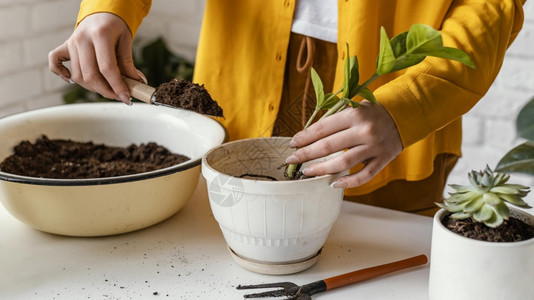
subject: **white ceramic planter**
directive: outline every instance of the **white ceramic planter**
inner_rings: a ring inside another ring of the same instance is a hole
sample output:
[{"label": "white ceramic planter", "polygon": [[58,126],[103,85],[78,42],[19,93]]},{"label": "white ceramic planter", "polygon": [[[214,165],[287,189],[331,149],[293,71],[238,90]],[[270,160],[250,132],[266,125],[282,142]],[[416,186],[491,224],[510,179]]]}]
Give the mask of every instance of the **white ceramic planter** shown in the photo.
[{"label": "white ceramic planter", "polygon": [[[317,255],[325,242],[331,228],[339,213],[343,195],[343,189],[336,189],[329,186],[338,177],[330,175],[295,181],[269,181],[239,178],[240,175],[247,173],[271,176],[283,180],[283,170],[278,168],[294,150],[288,147],[290,138],[274,137],[242,140],[224,144],[213,149],[204,156],[202,163],[202,173],[206,179],[211,208],[216,219],[229,246],[239,257],[249,261],[265,264],[290,264],[305,261]],[[301,269],[289,269],[280,273],[290,273]]]},{"label": "white ceramic planter", "polygon": [[[475,240],[463,237],[448,230],[440,221],[449,213],[442,209],[434,216],[433,224],[430,269],[429,288],[429,294],[430,300],[460,300],[464,299],[468,300],[479,299],[489,300],[496,299],[516,300],[534,299],[534,239],[513,243],[495,243]],[[510,207],[512,216],[518,217],[529,224],[534,224],[534,216],[514,208]]]}]

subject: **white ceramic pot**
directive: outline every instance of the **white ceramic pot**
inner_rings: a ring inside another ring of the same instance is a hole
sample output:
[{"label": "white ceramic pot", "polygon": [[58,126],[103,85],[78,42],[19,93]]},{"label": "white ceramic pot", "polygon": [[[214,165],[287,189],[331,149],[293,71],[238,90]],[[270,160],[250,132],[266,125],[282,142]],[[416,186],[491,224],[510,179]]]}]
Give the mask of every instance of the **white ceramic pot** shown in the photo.
[{"label": "white ceramic pot", "polygon": [[[429,286],[429,294],[430,300],[467,300],[480,299],[489,300],[496,299],[516,300],[534,299],[534,239],[512,243],[500,243],[480,241],[466,238],[450,231],[440,221],[449,213],[442,208],[434,217],[433,222]],[[534,216],[510,206],[511,214],[530,224],[534,224]]]},{"label": "white ceramic pot", "polygon": [[[202,164],[202,174],[206,179],[211,208],[216,219],[229,246],[239,257],[250,261],[268,264],[290,264],[305,261],[317,255],[326,241],[329,232],[340,211],[343,195],[343,189],[336,189],[329,186],[340,175],[329,175],[294,181],[283,181],[283,169],[278,169],[293,151],[288,145],[290,138],[274,137],[240,140],[224,144],[213,149],[204,156]],[[242,178],[238,176],[248,173],[266,175],[278,179],[278,181],[270,181]]]},{"label": "white ceramic pot", "polygon": [[201,158],[211,148],[222,143],[225,136],[222,126],[210,118],[190,111],[137,103],[130,107],[121,103],[91,103],[85,104],[64,105],[25,112],[0,119],[0,161],[12,154],[14,146],[24,139],[33,142],[44,133],[51,139],[71,139],[75,141],[90,141],[116,146],[154,142],[167,148],[172,152],[189,156],[191,160],[164,169],[131,175],[93,179],[51,179],[22,176],[0,172],[0,201],[10,213],[21,221],[39,230],[57,234],[75,236],[103,236],[133,231],[158,223],[179,211],[191,197],[199,179]]}]

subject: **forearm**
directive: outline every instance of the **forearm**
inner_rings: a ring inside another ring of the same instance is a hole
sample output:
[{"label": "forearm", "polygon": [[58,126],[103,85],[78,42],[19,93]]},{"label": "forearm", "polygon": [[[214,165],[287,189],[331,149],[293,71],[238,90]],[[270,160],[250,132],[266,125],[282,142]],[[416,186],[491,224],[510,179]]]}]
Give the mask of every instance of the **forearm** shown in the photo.
[{"label": "forearm", "polygon": [[89,15],[100,12],[105,12],[112,13],[122,18],[127,24],[133,36],[134,36],[143,19],[149,12],[152,0],[116,0],[112,1],[104,0],[83,0],[81,3],[76,25]]},{"label": "forearm", "polygon": [[490,0],[486,1],[466,0],[467,1],[454,1],[441,27],[444,45],[461,49],[470,55],[477,69],[471,69],[459,63],[438,58],[427,57],[424,62],[407,70],[403,75],[379,88],[375,92],[376,98],[388,111],[397,125],[404,147],[409,146],[456,119],[473,107],[489,88],[500,70],[505,52],[521,28],[523,20],[522,0]]}]

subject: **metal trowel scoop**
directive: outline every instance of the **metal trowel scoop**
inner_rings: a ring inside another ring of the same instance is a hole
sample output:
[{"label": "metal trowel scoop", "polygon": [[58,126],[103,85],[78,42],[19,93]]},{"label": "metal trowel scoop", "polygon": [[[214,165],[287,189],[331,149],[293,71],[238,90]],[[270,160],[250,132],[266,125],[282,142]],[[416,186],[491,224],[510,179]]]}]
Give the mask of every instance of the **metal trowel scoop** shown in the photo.
[{"label": "metal trowel scoop", "polygon": [[159,105],[172,108],[180,108],[194,111],[198,113],[219,117],[223,117],[222,109],[215,100],[214,101],[203,86],[182,80],[172,80],[171,82],[162,84],[156,88],[135,80],[122,76],[128,87],[131,96],[148,104]]}]

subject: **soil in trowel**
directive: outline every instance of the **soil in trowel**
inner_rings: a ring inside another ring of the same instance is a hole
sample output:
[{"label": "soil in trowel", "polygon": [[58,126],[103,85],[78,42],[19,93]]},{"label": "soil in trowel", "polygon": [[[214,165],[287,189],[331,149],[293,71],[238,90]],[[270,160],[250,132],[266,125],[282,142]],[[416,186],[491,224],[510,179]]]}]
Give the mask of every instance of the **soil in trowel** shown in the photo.
[{"label": "soil in trowel", "polygon": [[198,113],[219,117],[223,117],[223,111],[216,101],[212,99],[212,98],[203,85],[199,85],[185,80],[179,80],[175,79],[167,83],[164,83],[157,87],[155,94],[156,102],[167,105],[194,111]]}]

